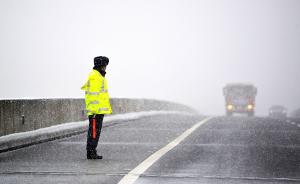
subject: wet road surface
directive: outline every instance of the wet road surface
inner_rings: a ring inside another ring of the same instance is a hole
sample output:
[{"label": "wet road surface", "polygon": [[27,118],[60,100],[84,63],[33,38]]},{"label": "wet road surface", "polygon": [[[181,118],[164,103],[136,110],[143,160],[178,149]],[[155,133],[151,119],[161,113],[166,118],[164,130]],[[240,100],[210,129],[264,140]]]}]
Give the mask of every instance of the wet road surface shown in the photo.
[{"label": "wet road surface", "polygon": [[[258,117],[215,117],[201,125],[178,145],[166,153],[159,159],[137,179],[135,183],[185,183],[189,184],[196,183],[294,183],[300,183],[300,120],[280,120]],[[86,160],[85,150],[86,142],[86,134],[79,135],[0,154],[0,183],[85,183],[117,183],[126,175],[147,158],[181,135],[188,129],[204,119],[198,116],[168,115],[160,115],[132,121],[123,122],[104,128],[99,141],[98,152],[103,155],[104,160]]]},{"label": "wet road surface", "polygon": [[162,183],[166,184],[170,183],[223,183],[293,183],[300,183],[300,128],[297,126],[300,122],[278,120],[266,118],[230,117],[219,117],[211,120],[198,129],[182,143],[176,147],[162,158],[149,169],[138,179],[136,183]]}]

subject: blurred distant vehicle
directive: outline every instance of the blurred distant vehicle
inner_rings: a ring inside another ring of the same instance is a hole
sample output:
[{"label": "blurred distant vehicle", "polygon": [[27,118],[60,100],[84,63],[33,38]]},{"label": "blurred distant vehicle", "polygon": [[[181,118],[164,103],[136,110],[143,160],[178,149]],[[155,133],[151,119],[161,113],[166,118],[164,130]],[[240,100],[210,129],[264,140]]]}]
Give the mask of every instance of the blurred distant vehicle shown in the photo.
[{"label": "blurred distant vehicle", "polygon": [[256,95],[257,93],[257,89],[254,85],[250,84],[240,83],[231,83],[226,85],[223,89],[223,94],[225,98],[226,108],[226,115],[229,116],[233,115],[233,113],[241,113],[246,114],[249,116],[254,116],[255,100]]},{"label": "blurred distant vehicle", "polygon": [[284,106],[278,105],[274,105],[270,107],[269,110],[269,116],[275,118],[284,118],[284,120],[287,116],[287,110]]},{"label": "blurred distant vehicle", "polygon": [[291,113],[291,117],[296,118],[300,118],[300,108],[295,110]]}]

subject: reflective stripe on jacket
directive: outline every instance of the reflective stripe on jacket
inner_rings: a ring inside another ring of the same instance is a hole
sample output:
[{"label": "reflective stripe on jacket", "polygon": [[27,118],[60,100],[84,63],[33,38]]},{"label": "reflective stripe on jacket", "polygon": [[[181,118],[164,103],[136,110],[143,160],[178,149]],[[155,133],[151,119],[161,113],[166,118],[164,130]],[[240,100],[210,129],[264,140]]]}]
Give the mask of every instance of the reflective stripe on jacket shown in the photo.
[{"label": "reflective stripe on jacket", "polygon": [[89,74],[87,82],[80,88],[85,91],[85,101],[87,113],[87,115],[98,114],[111,114],[112,112],[109,95],[108,93],[107,82],[105,78],[96,70],[92,69],[94,70]]}]

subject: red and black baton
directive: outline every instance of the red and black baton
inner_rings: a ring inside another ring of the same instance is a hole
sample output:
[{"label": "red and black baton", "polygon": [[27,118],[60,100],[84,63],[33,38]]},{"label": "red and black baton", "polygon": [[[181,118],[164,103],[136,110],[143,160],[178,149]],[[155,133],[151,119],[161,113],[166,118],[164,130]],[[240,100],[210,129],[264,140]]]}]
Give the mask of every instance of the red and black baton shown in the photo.
[{"label": "red and black baton", "polygon": [[92,119],[92,138],[95,139],[96,139],[96,119],[94,116]]}]

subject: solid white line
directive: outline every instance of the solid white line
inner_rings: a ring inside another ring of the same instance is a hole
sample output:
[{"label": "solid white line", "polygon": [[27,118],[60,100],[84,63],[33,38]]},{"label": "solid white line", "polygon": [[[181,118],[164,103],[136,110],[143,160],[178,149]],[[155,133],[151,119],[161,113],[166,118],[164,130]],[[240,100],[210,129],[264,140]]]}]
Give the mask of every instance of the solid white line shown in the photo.
[{"label": "solid white line", "polygon": [[167,145],[154,153],[141,163],[135,168],[122,178],[118,184],[133,184],[139,177],[142,174],[152,165],[159,159],[169,151],[171,150],[186,138],[198,128],[203,124],[212,118],[213,117],[209,117],[199,122],[193,126]]}]

